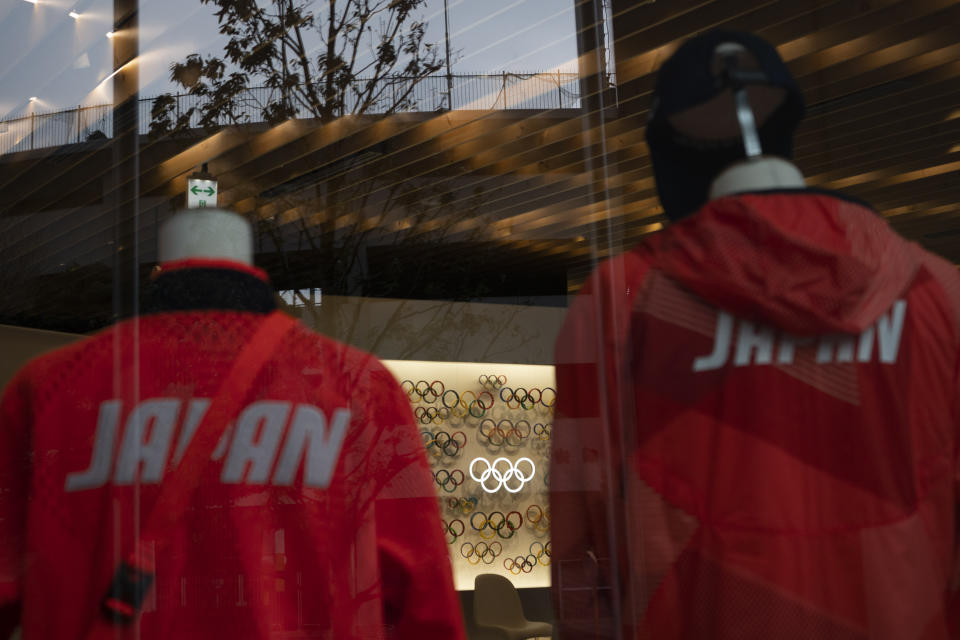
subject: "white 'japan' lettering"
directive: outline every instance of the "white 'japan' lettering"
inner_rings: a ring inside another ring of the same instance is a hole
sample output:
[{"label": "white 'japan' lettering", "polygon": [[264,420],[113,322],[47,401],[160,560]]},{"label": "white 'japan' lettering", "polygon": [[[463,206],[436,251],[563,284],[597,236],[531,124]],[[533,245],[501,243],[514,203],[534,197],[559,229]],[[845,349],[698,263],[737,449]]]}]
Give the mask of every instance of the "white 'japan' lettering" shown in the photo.
[{"label": "white 'japan' lettering", "polygon": [[[276,463],[271,484],[291,486],[303,464],[303,486],[325,488],[331,481],[352,413],[346,408],[336,408],[329,423],[323,411],[311,405],[274,401],[260,401],[247,406],[232,427],[226,429],[210,459],[218,460],[226,456],[221,475],[221,483],[265,484],[271,481],[270,473]],[[174,469],[181,460],[210,405],[210,399],[189,399],[183,412],[184,401],[174,398],[159,398],[143,401],[131,410],[121,434],[120,427],[122,408],[119,399],[101,402],[89,465],[85,470],[67,474],[65,491],[79,491],[101,487],[112,480],[114,485],[128,485],[133,483],[156,484],[162,482],[168,463]],[[178,420],[183,415],[172,459],[170,455]],[[119,437],[121,443],[115,456],[115,444]]]},{"label": "white 'japan' lettering", "polygon": [[231,448],[221,476],[221,481],[228,484],[238,484],[244,482],[244,476],[249,466],[247,481],[251,484],[262,484],[266,482],[291,408],[291,402],[259,402],[250,406],[243,413],[237,423]]},{"label": "white 'japan' lettering", "polygon": [[733,351],[733,366],[739,366],[772,364],[775,347],[777,352],[777,364],[793,364],[797,347],[817,343],[815,362],[819,364],[834,363],[870,362],[873,358],[875,340],[879,345],[879,361],[888,365],[897,361],[904,326],[907,303],[903,300],[897,300],[888,312],[880,316],[875,324],[858,335],[824,335],[817,338],[799,337],[784,333],[776,337],[772,328],[757,325],[745,320],[738,320],[739,329],[734,340],[734,317],[726,312],[718,312],[713,349],[708,355],[695,357],[691,370],[698,372],[720,369],[727,364]]},{"label": "white 'japan' lettering", "polygon": [[725,312],[719,312],[715,334],[714,348],[712,353],[706,356],[699,357],[694,360],[693,367],[694,372],[713,370],[724,366],[729,356],[731,341],[731,337],[733,326],[733,316]]},{"label": "white 'japan' lettering", "polygon": [[114,484],[121,485],[133,484],[142,464],[140,481],[144,483],[159,483],[162,479],[163,474],[180,404],[179,399],[153,399],[142,402],[133,410],[128,418],[123,440],[114,475]]},{"label": "white 'japan' lettering", "polygon": [[880,355],[880,361],[886,363],[892,363],[896,361],[899,349],[905,317],[906,307],[906,302],[901,300],[895,303],[891,313],[880,317],[876,325],[879,339]]},{"label": "white 'japan' lettering", "polygon": [[306,472],[304,482],[306,486],[325,488],[329,484],[350,418],[350,412],[345,409],[337,409],[334,413],[329,428],[323,412],[314,407],[302,405],[297,408],[287,440],[273,477],[273,485],[291,485],[305,452],[307,456]]},{"label": "white 'japan' lettering", "polygon": [[118,427],[121,404],[117,399],[103,402],[100,406],[91,461],[89,466],[85,471],[70,473],[66,476],[65,491],[79,491],[99,487],[105,484],[112,472],[113,462],[114,443]]},{"label": "white 'japan' lettering", "polygon": [[757,364],[771,364],[774,342],[774,333],[772,328],[762,326],[758,327],[748,321],[741,321],[734,361],[735,366],[743,366],[753,362]]}]

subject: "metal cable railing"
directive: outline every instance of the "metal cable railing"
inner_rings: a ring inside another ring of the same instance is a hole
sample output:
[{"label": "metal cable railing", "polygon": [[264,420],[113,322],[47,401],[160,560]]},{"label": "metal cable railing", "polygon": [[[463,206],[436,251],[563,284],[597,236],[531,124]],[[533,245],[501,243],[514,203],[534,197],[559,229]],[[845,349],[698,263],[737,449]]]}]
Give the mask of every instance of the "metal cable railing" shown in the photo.
[{"label": "metal cable railing", "polygon": [[[573,109],[580,107],[579,74],[558,72],[525,74],[504,72],[500,74],[461,74],[452,76],[452,96],[447,97],[448,79],[445,75],[430,76],[417,81],[399,110],[411,112],[429,112],[446,110],[449,103],[454,110]],[[66,145],[113,136],[113,106],[105,104],[26,116],[0,121],[0,154]],[[246,90],[233,117],[242,123],[263,122],[263,107],[279,99],[278,91],[267,86]],[[378,100],[363,108],[363,112],[374,114],[387,112],[407,92],[414,79],[402,77],[391,77],[381,80],[384,84]],[[187,112],[191,107],[201,106],[205,98],[189,94],[176,94],[173,117]],[[152,109],[156,98],[142,98],[139,107],[139,132],[144,135],[149,131]],[[344,113],[356,113],[359,107],[357,90],[348,90],[344,98]],[[305,105],[294,104],[297,117],[312,118],[316,115]],[[199,127],[200,115],[194,112],[190,122],[191,127]],[[368,80],[356,79],[357,86],[363,86]],[[224,120],[217,125],[233,124],[233,120]]]}]

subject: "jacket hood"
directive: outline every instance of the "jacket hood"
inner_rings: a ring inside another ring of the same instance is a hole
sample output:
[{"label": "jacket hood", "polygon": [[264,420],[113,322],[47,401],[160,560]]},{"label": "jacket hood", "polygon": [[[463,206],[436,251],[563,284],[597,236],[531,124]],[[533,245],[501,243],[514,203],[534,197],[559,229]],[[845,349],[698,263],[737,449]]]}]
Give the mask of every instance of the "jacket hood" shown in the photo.
[{"label": "jacket hood", "polygon": [[830,333],[859,333],[868,327],[906,291],[920,266],[916,247],[898,236],[876,212],[863,204],[829,193],[807,189],[736,194],[710,201],[693,216],[667,228],[657,240],[657,267],[714,305],[744,317],[756,319],[798,335]]}]

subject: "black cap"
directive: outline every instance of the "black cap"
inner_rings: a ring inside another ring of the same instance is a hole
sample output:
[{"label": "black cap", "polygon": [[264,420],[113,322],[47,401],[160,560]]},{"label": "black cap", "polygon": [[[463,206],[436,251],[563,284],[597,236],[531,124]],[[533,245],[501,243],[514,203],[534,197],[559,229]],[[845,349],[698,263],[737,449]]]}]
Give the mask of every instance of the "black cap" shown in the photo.
[{"label": "black cap", "polygon": [[736,43],[744,47],[756,60],[765,85],[783,88],[786,94],[783,103],[762,123],[757,123],[763,154],[792,158],[794,131],[804,115],[803,99],[794,78],[774,47],[764,40],[750,33],[728,30],[713,30],[686,41],[662,66],[658,74],[646,135],[661,203],[668,217],[675,220],[690,215],[707,202],[710,185],[719,173],[729,165],[747,156],[740,138],[721,141],[694,141],[676,131],[669,122],[668,117],[709,101],[731,86],[726,77],[715,73],[714,60],[717,47],[725,43]]}]

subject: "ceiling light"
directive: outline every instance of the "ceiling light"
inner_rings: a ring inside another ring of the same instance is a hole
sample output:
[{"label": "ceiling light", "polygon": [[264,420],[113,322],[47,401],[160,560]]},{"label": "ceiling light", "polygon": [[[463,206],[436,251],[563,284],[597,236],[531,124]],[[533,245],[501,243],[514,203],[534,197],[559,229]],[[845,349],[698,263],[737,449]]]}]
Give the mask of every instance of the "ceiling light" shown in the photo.
[{"label": "ceiling light", "polygon": [[111,39],[115,36],[115,32],[111,31],[110,31],[106,33],[106,37]]},{"label": "ceiling light", "polygon": [[34,4],[36,5],[38,2],[38,0],[24,0],[29,3]]},{"label": "ceiling light", "polygon": [[29,101],[32,102],[36,101],[38,98],[35,96],[29,98]]},{"label": "ceiling light", "polygon": [[75,20],[79,18],[81,14],[76,11],[70,11],[68,15]]}]

